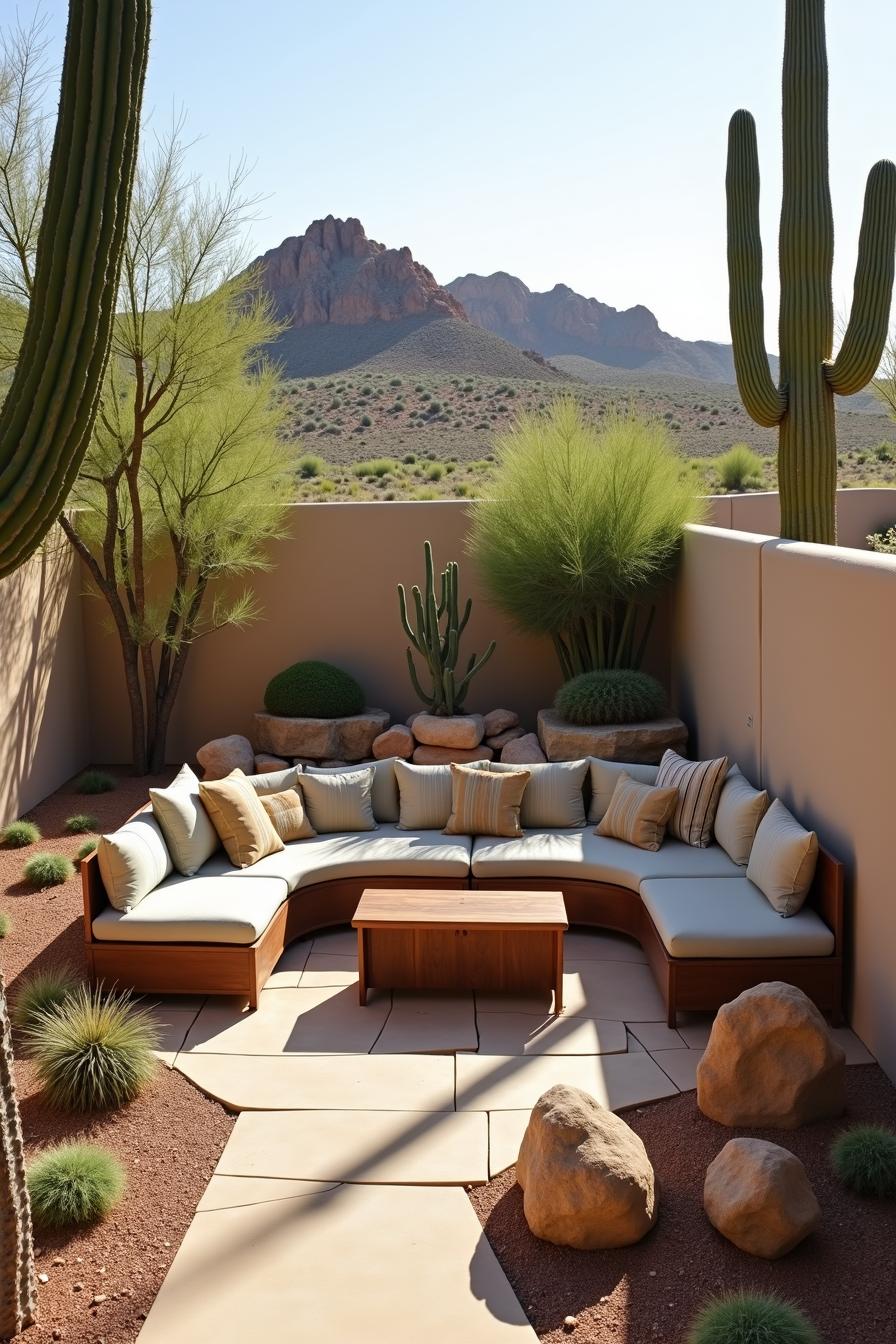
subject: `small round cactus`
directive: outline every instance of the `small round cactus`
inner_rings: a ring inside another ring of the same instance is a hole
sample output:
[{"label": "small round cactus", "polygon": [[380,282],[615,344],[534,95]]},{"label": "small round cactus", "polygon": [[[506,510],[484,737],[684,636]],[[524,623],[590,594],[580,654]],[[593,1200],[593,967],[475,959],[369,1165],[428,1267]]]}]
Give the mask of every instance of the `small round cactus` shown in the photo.
[{"label": "small round cactus", "polygon": [[585,726],[644,722],[661,716],[666,710],[666,695],[658,681],[645,673],[628,669],[608,669],[584,673],[567,682],[557,693],[553,707],[565,722]]}]

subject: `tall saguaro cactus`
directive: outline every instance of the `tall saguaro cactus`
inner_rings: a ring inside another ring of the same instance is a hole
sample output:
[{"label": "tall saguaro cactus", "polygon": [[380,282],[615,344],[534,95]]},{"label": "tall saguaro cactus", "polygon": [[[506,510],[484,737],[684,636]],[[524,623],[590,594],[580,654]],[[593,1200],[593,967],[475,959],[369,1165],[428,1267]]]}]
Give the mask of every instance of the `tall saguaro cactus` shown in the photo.
[{"label": "tall saguaro cactus", "polygon": [[140,111],[148,48],[150,0],[70,0],[59,109],[36,257],[34,287],[16,372],[0,415],[0,577],[10,573],[33,553],[57,518],[83,459],[96,415],[110,343],[138,141]]},{"label": "tall saguaro cactus", "polygon": [[22,1138],[12,1067],[11,1031],[6,1006],[4,978],[0,972],[0,1338],[5,1339],[16,1335],[35,1320],[36,1303],[30,1206],[26,1182]]},{"label": "tall saguaro cactus", "polygon": [[780,299],[779,329],[780,385],[774,385],[765,352],[761,245],[759,227],[759,174],[755,124],[749,111],[736,111],[729,125],[727,178],[728,254],[731,329],[738,387],[749,415],[762,426],[779,426],[779,478],[782,536],[830,544],[836,542],[836,446],[833,396],[856,394],[875,376],[886,339],[893,280],[896,239],[896,166],[887,160],[875,163],[867,179],[851,314],[840,352],[832,361],[834,320],[832,292],[833,223],[828,170],[828,79],[825,37],[824,0],[787,0],[783,73],[783,193],[779,235]]}]

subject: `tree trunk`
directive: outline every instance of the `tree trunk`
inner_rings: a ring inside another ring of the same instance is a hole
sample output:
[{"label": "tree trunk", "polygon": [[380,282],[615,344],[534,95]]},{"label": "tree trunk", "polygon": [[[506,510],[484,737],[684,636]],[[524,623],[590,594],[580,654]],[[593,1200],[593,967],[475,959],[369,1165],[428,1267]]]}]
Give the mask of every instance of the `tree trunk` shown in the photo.
[{"label": "tree trunk", "polygon": [[13,1075],[11,1034],[6,1005],[4,977],[0,972],[0,1338],[13,1337],[33,1323],[36,1313],[36,1299],[30,1207],[27,1189],[21,1127]]}]

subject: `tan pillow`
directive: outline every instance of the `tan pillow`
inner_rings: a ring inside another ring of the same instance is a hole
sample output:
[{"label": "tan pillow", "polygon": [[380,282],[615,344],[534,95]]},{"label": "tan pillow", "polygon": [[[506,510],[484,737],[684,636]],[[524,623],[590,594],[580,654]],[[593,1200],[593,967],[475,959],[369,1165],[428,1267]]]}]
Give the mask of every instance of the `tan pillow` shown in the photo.
[{"label": "tan pillow", "polygon": [[786,917],[796,914],[804,903],[814,877],[818,853],[817,833],[806,830],[779,800],[775,800],[768,809],[756,832],[746,872],[746,877],[760,889],[778,913]]},{"label": "tan pillow", "polygon": [[368,831],[376,829],[377,824],[372,809],[372,789],[374,774],[373,768],[367,767],[352,771],[322,775],[303,772],[299,779],[299,785],[310,822],[318,834]]},{"label": "tan pillow", "polygon": [[452,792],[452,810],[444,830],[444,834],[482,835],[506,837],[518,837],[522,835],[520,820],[520,808],[530,777],[529,769],[520,769],[498,774],[470,768],[463,765],[451,764]]},{"label": "tan pillow", "polygon": [[714,830],[715,839],[736,864],[747,866],[757,829],[769,806],[768,792],[754,788],[741,773],[737,765],[733,765],[729,771],[722,789],[715,817]]},{"label": "tan pillow", "polygon": [[219,839],[200,797],[199,780],[191,768],[185,764],[181,768],[171,785],[165,788],[149,788],[149,794],[153,808],[153,813],[161,828],[175,868],[185,876],[192,876],[219,847]]},{"label": "tan pillow", "polygon": [[[444,830],[452,810],[452,781],[451,770],[448,764],[427,766],[410,764],[395,758],[394,769],[399,791],[400,805],[398,825],[400,829],[417,831],[434,830]],[[467,769],[487,770],[488,762],[468,762]]]},{"label": "tan pillow", "polygon": [[678,788],[678,800],[668,826],[670,834],[692,847],[707,848],[712,841],[713,825],[720,795],[728,769],[727,756],[707,761],[691,761],[668,749],[663,755],[656,779],[656,786],[660,788],[673,787]]},{"label": "tan pillow", "polygon": [[637,782],[624,773],[619,778],[607,811],[596,829],[596,834],[625,841],[645,850],[656,851],[662,844],[667,824],[673,813],[678,799],[678,791],[675,787],[661,788]]},{"label": "tan pillow", "polygon": [[373,770],[371,798],[373,814],[377,822],[396,823],[399,817],[399,799],[394,767],[395,758],[390,758],[365,763],[363,767],[355,765],[328,767],[310,765],[304,768],[306,775],[344,773],[352,773],[361,768]]},{"label": "tan pillow", "polygon": [[241,770],[237,769],[223,779],[199,783],[200,797],[233,866],[243,868],[250,866],[268,855],[282,850],[284,846],[258,796]]},{"label": "tan pillow", "polygon": [[[583,791],[584,782],[589,766],[587,758],[577,761],[528,764],[525,768],[531,775],[522,800],[520,821],[523,828],[552,829],[580,827],[586,824]],[[491,762],[487,768],[492,773],[504,773],[522,768],[508,763]]]},{"label": "tan pillow", "polygon": [[626,763],[611,761],[590,757],[590,771],[591,801],[588,813],[588,822],[595,825],[601,821],[608,808],[619,777],[624,773],[640,783],[655,784],[659,766],[636,763]]},{"label": "tan pillow", "polygon": [[261,796],[260,801],[281,840],[285,842],[289,842],[312,838],[317,834],[307,817],[302,797],[297,789],[292,788],[281,792]]}]

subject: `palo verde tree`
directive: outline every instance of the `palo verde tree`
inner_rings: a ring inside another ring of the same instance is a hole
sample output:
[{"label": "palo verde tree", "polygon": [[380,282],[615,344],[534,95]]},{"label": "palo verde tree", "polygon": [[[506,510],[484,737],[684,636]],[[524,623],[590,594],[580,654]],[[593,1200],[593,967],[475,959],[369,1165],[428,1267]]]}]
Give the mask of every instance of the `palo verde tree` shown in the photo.
[{"label": "palo verde tree", "polygon": [[834,545],[837,460],[833,396],[858,393],[875,375],[885,344],[893,283],[896,236],[896,165],[881,160],[871,168],[866,187],[851,314],[838,355],[832,360],[834,320],[831,280],[834,240],[828,168],[828,78],[825,36],[824,0],[787,0],[783,73],[783,193],[779,235],[780,299],[779,331],[780,384],[773,383],[765,350],[761,242],[759,228],[759,173],[755,123],[749,111],[736,111],[729,125],[727,180],[728,256],[731,331],[738,386],[747,411],[759,425],[779,428],[778,470],[782,536]]}]

